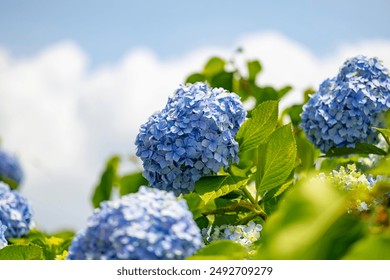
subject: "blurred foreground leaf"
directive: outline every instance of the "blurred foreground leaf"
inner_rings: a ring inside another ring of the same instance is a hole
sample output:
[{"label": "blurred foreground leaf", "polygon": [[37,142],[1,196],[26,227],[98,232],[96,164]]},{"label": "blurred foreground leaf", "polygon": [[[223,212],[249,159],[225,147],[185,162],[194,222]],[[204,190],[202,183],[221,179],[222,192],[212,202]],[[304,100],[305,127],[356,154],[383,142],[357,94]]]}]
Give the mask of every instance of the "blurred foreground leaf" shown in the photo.
[{"label": "blurred foreground leaf", "polygon": [[364,232],[363,227],[358,218],[351,214],[346,214],[347,199],[338,192],[331,186],[329,186],[318,180],[313,179],[295,187],[286,194],[277,211],[272,214],[264,227],[262,234],[262,244],[259,248],[256,257],[262,259],[339,259],[347,252],[351,245],[362,237]]},{"label": "blurred foreground leaf", "polygon": [[390,233],[384,233],[386,234],[369,235],[354,244],[351,249],[348,253],[344,258],[345,259],[371,260],[390,260]]}]

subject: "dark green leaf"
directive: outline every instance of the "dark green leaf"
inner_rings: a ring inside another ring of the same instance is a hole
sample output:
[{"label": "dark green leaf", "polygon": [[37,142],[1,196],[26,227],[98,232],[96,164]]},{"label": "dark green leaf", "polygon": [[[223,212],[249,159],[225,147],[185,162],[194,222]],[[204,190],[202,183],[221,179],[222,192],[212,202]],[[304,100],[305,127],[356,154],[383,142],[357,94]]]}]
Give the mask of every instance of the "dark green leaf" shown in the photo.
[{"label": "dark green leaf", "polygon": [[301,118],[300,115],[303,111],[302,109],[302,105],[293,105],[287,108],[286,108],[282,114],[283,117],[286,113],[289,116],[291,121],[294,126],[298,126],[301,122]]},{"label": "dark green leaf", "polygon": [[325,156],[327,157],[342,156],[354,154],[366,155],[368,154],[387,155],[387,152],[379,148],[374,145],[365,143],[357,143],[355,147],[356,148],[349,148],[345,147],[341,148],[335,148],[331,149],[327,152]]},{"label": "dark green leaf", "polygon": [[237,224],[242,218],[242,216],[241,214],[231,213],[227,213],[225,214],[215,215],[213,225],[218,226],[224,225],[228,224],[233,225]]},{"label": "dark green leaf", "polygon": [[254,61],[249,61],[247,62],[248,72],[248,80],[253,81],[255,81],[256,78],[259,73],[261,72],[262,68],[262,67],[259,61],[257,60],[252,60]]},{"label": "dark green leaf", "polygon": [[254,96],[256,99],[258,104],[267,101],[272,100],[277,101],[281,98],[279,98],[279,93],[275,88],[268,86],[264,87],[253,87],[252,89],[254,92]]},{"label": "dark green leaf", "polygon": [[187,259],[194,260],[236,260],[243,259],[247,257],[247,252],[245,248],[241,245],[232,241],[228,240],[220,240],[211,243],[200,250],[194,255]]},{"label": "dark green leaf", "polygon": [[139,172],[131,174],[121,177],[119,180],[119,187],[120,195],[122,196],[128,194],[137,192],[140,186],[144,185],[146,186],[148,185],[148,181],[142,176],[142,172]]},{"label": "dark green leaf", "polygon": [[203,75],[208,78],[212,77],[219,73],[224,71],[224,69],[226,62],[222,59],[218,57],[212,57],[206,64],[203,70]]},{"label": "dark green leaf", "polygon": [[258,155],[257,178],[257,183],[258,191],[270,190],[281,185],[285,184],[294,168],[295,164],[297,150],[295,140],[292,132],[291,125],[286,125],[279,128],[270,136],[269,141],[266,146],[260,146]]},{"label": "dark green leaf", "polygon": [[320,151],[314,147],[313,143],[304,135],[303,131],[299,131],[295,136],[297,147],[297,157],[299,158],[301,162],[299,166],[297,167],[297,171],[309,171],[313,169],[315,164],[316,158],[317,160],[320,154]]},{"label": "dark green leaf", "polygon": [[0,250],[0,260],[42,260],[43,258],[43,253],[42,248],[36,245],[31,244],[29,245],[9,245]]},{"label": "dark green leaf", "polygon": [[186,81],[184,82],[187,83],[203,82],[207,79],[204,76],[204,75],[198,73],[194,73],[187,77]]},{"label": "dark green leaf", "polygon": [[211,87],[221,87],[231,92],[233,91],[233,72],[221,72],[210,78],[208,80],[209,82]]},{"label": "dark green leaf", "polygon": [[103,201],[109,200],[111,195],[112,188],[117,177],[117,172],[119,164],[120,159],[118,156],[114,156],[108,160],[106,166],[106,167],[101,177],[101,179],[99,183],[95,188],[95,189],[92,200],[93,205],[95,208],[99,207],[100,203]]},{"label": "dark green leaf", "polygon": [[202,216],[201,216],[195,220],[196,223],[199,228],[199,229],[203,229],[208,227],[209,223],[209,221],[206,217]]},{"label": "dark green leaf", "polygon": [[278,114],[278,101],[266,101],[257,106],[252,112],[251,118],[246,121],[240,128],[237,134],[237,140],[240,146],[240,152],[257,148],[261,144],[266,142],[268,138],[274,130],[277,124]]}]

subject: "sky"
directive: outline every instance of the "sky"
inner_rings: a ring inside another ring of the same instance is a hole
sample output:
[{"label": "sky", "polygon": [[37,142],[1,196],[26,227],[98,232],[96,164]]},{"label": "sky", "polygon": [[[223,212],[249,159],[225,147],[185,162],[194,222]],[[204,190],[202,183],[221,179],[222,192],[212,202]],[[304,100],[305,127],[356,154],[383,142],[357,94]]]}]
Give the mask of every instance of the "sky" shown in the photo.
[{"label": "sky", "polygon": [[390,1],[195,1],[4,1],[0,0],[0,134],[3,148],[17,155],[26,175],[20,191],[32,202],[37,226],[43,230],[81,229],[92,212],[90,197],[107,158],[114,153],[126,158],[135,153],[134,141],[140,125],[153,113],[162,108],[177,86],[191,73],[200,69],[210,55],[218,55],[228,59],[239,46],[245,50],[240,60],[260,58],[264,71],[257,82],[278,87],[291,84],[295,89],[284,102],[284,106],[300,101],[300,93],[309,86],[316,88],[322,80],[335,75],[345,59],[360,54],[379,57],[390,68],[390,16]]}]

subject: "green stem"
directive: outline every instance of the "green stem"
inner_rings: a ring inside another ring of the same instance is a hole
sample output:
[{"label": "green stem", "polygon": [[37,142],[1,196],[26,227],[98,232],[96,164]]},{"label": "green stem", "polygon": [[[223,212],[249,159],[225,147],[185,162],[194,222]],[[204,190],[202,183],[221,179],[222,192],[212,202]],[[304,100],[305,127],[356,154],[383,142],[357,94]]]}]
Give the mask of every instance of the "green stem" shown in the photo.
[{"label": "green stem", "polygon": [[255,199],[245,185],[242,189],[245,194],[252,203],[257,205],[257,200]]},{"label": "green stem", "polygon": [[230,212],[234,212],[238,213],[239,212],[243,212],[244,209],[247,209],[249,211],[257,211],[256,208],[256,206],[252,204],[245,201],[240,201],[239,203],[231,205],[213,210],[205,212],[202,213],[203,216],[218,214],[222,214]]},{"label": "green stem", "polygon": [[258,215],[265,221],[266,221],[268,217],[265,211],[259,206],[257,207]]}]

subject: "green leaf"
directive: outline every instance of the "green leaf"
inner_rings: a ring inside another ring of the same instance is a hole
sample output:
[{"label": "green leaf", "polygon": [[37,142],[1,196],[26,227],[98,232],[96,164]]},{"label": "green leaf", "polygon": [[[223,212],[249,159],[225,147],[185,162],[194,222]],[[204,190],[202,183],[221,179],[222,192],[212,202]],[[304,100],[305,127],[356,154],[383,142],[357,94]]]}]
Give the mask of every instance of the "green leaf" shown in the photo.
[{"label": "green leaf", "polygon": [[247,177],[252,173],[253,161],[251,160],[247,160],[240,158],[240,160],[238,164],[231,164],[229,167],[229,174],[240,177]]},{"label": "green leaf", "polygon": [[201,199],[207,204],[210,200],[216,199],[215,198],[223,196],[235,190],[237,190],[243,186],[246,185],[250,178],[244,178],[232,176],[209,176],[201,178],[196,184],[195,187],[195,191],[199,194]]},{"label": "green leaf", "polygon": [[233,91],[233,79],[234,73],[232,72],[221,72],[210,78],[208,80],[210,83],[211,88],[212,87],[221,87],[231,92]]},{"label": "green leaf", "polygon": [[384,234],[380,234],[376,235],[373,234],[369,235],[355,243],[344,259],[355,260],[390,260],[390,233]]},{"label": "green leaf", "polygon": [[282,185],[286,182],[294,168],[296,159],[297,149],[290,123],[279,128],[271,135],[267,144],[259,148],[257,172],[257,184],[258,192],[272,189]]},{"label": "green leaf", "polygon": [[119,191],[121,196],[128,194],[137,192],[140,186],[144,185],[146,186],[148,185],[148,181],[142,176],[142,172],[138,172],[136,173],[131,174],[121,177],[119,180]]},{"label": "green leaf", "polygon": [[357,216],[346,213],[348,202],[348,198],[339,193],[334,187],[319,180],[312,179],[307,181],[302,185],[298,185],[286,193],[283,200],[279,203],[278,210],[273,213],[267,221],[267,225],[262,232],[262,244],[258,251],[257,258],[266,259],[340,259],[349,249],[353,244],[363,236],[364,232],[364,227]]},{"label": "green leaf", "polygon": [[199,228],[200,229],[207,228],[209,224],[209,221],[206,217],[202,216],[198,217],[200,218],[195,219],[195,221],[197,225]]},{"label": "green leaf", "polygon": [[240,146],[240,152],[257,148],[261,144],[266,142],[268,138],[274,130],[277,124],[278,114],[278,101],[266,101],[257,106],[252,112],[252,117],[245,122],[240,128],[237,134],[237,140]]},{"label": "green leaf", "polygon": [[187,83],[203,82],[207,79],[204,76],[204,75],[198,73],[194,73],[187,77],[186,81],[184,82]]},{"label": "green leaf", "polygon": [[0,260],[42,260],[43,258],[43,253],[42,248],[36,245],[31,244],[29,245],[9,245],[0,250]]},{"label": "green leaf", "polygon": [[295,136],[297,147],[297,157],[301,160],[301,164],[297,167],[297,172],[302,171],[309,171],[313,169],[314,169],[315,163],[315,162],[318,158],[320,154],[320,151],[314,147],[313,143],[306,137],[304,133],[300,130]]},{"label": "green leaf", "polygon": [[261,72],[262,68],[262,67],[259,61],[257,60],[252,60],[254,61],[249,61],[247,62],[248,72],[248,80],[251,81],[255,81],[256,78],[259,73]]},{"label": "green leaf", "polygon": [[201,216],[201,211],[202,209],[205,205],[205,203],[197,193],[190,193],[184,195],[184,198],[186,201],[189,209],[192,213],[194,217],[194,219],[196,219]]},{"label": "green leaf", "polygon": [[206,64],[204,67],[203,71],[203,75],[208,78],[212,77],[219,73],[224,71],[224,69],[226,62],[222,59],[218,57],[212,57]]},{"label": "green leaf", "polygon": [[15,245],[35,245],[39,246],[42,250],[42,258],[46,260],[53,260],[57,258],[57,256],[63,254],[67,250],[71,243],[74,237],[74,233],[69,231],[63,232],[59,232],[55,234],[50,236],[44,233],[34,229],[26,235],[20,238],[11,238],[8,240],[10,244]]},{"label": "green leaf", "polygon": [[329,150],[325,155],[326,157],[343,156],[353,154],[365,155],[369,154],[386,155],[387,155],[387,152],[381,149],[374,145],[365,143],[357,143],[355,147],[356,148],[349,148],[345,147],[341,148],[334,148]]},{"label": "green leaf", "polygon": [[241,245],[232,241],[228,240],[219,240],[212,243],[199,250],[196,254],[187,259],[194,260],[238,260],[243,259],[247,257],[247,252],[245,248]]},{"label": "green leaf", "polygon": [[291,121],[294,126],[298,126],[301,122],[301,118],[300,116],[303,111],[302,106],[303,105],[293,105],[287,108],[286,108],[282,114],[282,116],[287,115],[285,114],[289,115]]},{"label": "green leaf", "polygon": [[119,164],[120,159],[118,156],[114,156],[108,160],[106,164],[106,167],[101,177],[101,179],[99,183],[95,188],[95,189],[92,200],[93,205],[95,208],[99,207],[100,203],[103,201],[109,200],[111,195],[112,188],[117,177],[117,172]]},{"label": "green leaf", "polygon": [[390,146],[390,129],[380,128],[375,128],[374,126],[374,130],[375,129],[381,133],[385,139],[388,145]]},{"label": "green leaf", "polygon": [[276,101],[280,99],[280,95],[282,95],[274,88],[269,86],[263,87],[259,87],[255,86],[251,88],[254,92],[254,96],[256,99],[258,104],[259,103],[260,103],[271,100],[275,100]]},{"label": "green leaf", "polygon": [[292,90],[292,87],[290,86],[286,86],[278,90],[278,99],[280,99],[286,95],[286,94]]}]

